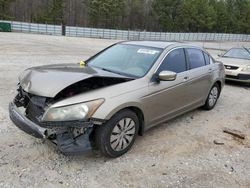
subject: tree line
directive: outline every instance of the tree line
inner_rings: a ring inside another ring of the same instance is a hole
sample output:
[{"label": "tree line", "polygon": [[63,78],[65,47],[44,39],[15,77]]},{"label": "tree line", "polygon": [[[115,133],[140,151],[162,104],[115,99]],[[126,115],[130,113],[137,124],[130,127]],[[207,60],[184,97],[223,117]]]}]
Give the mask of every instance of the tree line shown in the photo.
[{"label": "tree line", "polygon": [[62,24],[76,26],[103,28],[139,30],[171,32],[207,32],[230,33],[250,33],[250,0],[67,0],[0,0],[0,19],[53,24]]}]

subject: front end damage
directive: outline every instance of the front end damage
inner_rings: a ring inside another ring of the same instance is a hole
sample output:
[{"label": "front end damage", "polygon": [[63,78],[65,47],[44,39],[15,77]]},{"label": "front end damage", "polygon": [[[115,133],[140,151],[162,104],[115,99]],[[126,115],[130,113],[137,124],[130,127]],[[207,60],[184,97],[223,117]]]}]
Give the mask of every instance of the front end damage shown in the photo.
[{"label": "front end damage", "polygon": [[[87,98],[81,98],[75,103],[85,103],[84,108],[88,105],[88,116],[74,119],[66,118],[60,118],[65,111],[65,109],[61,111],[63,113],[57,113],[57,119],[51,119],[47,112],[52,108],[52,106],[65,100],[72,98],[77,95],[80,95],[86,92],[92,92],[92,91],[133,80],[132,78],[126,77],[98,69],[92,68],[87,66],[83,69],[76,64],[70,65],[65,65],[55,65],[30,68],[23,72],[19,78],[18,93],[14,100],[9,104],[9,111],[10,117],[16,126],[25,132],[37,138],[45,138],[55,143],[60,151],[66,154],[82,153],[92,149],[92,145],[93,131],[95,126],[103,124],[105,121],[97,119],[92,119],[92,115],[101,103],[97,103],[94,101],[88,101]],[[68,110],[67,112],[74,116],[78,113],[81,114],[75,107],[73,111]],[[48,117],[47,120],[44,116]]]},{"label": "front end damage", "polygon": [[53,102],[53,99],[44,97],[36,96],[25,92],[20,86],[18,90],[18,94],[15,98],[14,101],[9,104],[9,112],[10,118],[16,126],[28,134],[40,139],[47,139],[54,143],[62,153],[67,154],[79,154],[88,152],[92,150],[92,141],[91,141],[94,124],[102,124],[103,121],[92,120],[86,121],[80,121],[46,122],[42,122],[41,119],[44,113],[46,108]]}]

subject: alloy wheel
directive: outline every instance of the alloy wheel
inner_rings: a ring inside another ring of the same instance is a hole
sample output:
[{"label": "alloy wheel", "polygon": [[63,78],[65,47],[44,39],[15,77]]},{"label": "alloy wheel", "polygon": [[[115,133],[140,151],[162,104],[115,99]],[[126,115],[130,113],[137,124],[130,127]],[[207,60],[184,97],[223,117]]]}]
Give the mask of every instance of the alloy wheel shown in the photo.
[{"label": "alloy wheel", "polygon": [[209,96],[209,106],[211,106],[211,107],[215,105],[216,101],[217,101],[219,92],[217,87],[213,87],[213,88],[210,93]]}]

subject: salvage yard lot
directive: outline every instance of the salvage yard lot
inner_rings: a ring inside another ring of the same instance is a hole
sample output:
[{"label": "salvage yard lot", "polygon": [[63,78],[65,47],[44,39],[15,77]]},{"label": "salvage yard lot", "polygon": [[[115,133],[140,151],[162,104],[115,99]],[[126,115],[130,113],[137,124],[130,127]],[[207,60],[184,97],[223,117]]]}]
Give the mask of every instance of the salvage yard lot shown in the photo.
[{"label": "salvage yard lot", "polygon": [[[0,187],[96,187],[250,187],[250,87],[230,83],[225,86],[215,109],[211,111],[196,110],[181,116],[171,121],[156,127],[145,133],[144,137],[138,137],[133,148],[128,154],[116,159],[109,159],[102,156],[97,152],[88,155],[67,157],[59,153],[53,146],[31,137],[16,128],[8,117],[8,103],[14,98],[17,78],[21,71],[32,66],[56,63],[77,63],[116,41],[106,40],[60,37],[11,33],[0,33]],[[245,140],[239,139],[223,132],[224,128],[235,129],[245,134]],[[234,43],[214,44],[214,46],[233,46],[238,44]],[[221,52],[212,50],[213,56]],[[210,49],[214,43],[208,43]]]}]

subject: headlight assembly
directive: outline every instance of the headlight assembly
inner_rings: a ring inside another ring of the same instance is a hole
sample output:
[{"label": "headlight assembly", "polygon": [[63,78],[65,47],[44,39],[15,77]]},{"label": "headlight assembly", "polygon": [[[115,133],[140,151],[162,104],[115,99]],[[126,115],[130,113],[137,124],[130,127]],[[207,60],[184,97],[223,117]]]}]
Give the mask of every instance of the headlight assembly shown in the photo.
[{"label": "headlight assembly", "polygon": [[242,69],[242,71],[247,72],[249,72],[250,74],[250,65],[247,66]]},{"label": "headlight assembly", "polygon": [[65,121],[84,120],[90,118],[101,105],[104,101],[104,99],[99,99],[97,100],[91,101],[84,103],[75,104],[67,106],[58,107],[54,108],[49,108],[45,113],[42,119],[42,121]]}]

